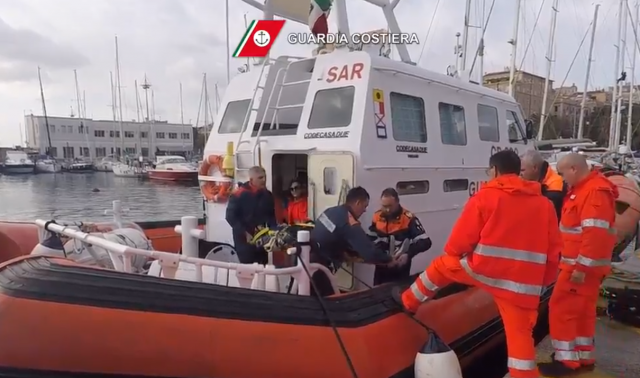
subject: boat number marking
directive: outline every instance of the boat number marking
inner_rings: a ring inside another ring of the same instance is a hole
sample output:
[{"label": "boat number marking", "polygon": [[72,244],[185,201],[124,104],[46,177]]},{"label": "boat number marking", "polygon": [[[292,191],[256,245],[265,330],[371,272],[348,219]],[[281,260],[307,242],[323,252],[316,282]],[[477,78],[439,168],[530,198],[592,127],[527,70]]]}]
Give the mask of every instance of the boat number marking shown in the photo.
[{"label": "boat number marking", "polygon": [[326,80],[327,83],[331,83],[341,81],[348,81],[358,79],[362,79],[362,71],[364,68],[364,63],[355,63],[351,65],[345,65],[341,67],[335,66],[331,67],[328,71],[328,76]]},{"label": "boat number marking", "polygon": [[304,135],[304,139],[329,139],[348,138],[350,132],[348,131],[328,131],[326,132],[315,132],[305,133]]},{"label": "boat number marking", "polygon": [[515,153],[519,155],[519,152],[517,148],[508,147],[492,146],[491,147],[491,155],[501,151],[508,150],[514,151]]},{"label": "boat number marking", "polygon": [[487,181],[472,181],[469,183],[468,192],[470,197],[477,193]]},{"label": "boat number marking", "polygon": [[396,148],[396,152],[405,153],[419,153],[424,154],[428,153],[428,150],[426,146],[419,146],[401,145],[397,145]]}]

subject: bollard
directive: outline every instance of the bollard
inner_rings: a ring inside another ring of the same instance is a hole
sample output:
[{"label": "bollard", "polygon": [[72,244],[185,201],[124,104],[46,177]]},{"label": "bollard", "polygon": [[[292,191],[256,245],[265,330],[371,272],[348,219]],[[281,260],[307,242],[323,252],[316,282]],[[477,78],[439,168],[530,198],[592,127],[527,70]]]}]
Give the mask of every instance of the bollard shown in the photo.
[{"label": "bollard", "polygon": [[188,257],[199,258],[198,247],[198,239],[192,236],[191,230],[197,229],[198,223],[198,219],[193,216],[186,216],[181,218],[181,225],[182,255]]},{"label": "bollard", "polygon": [[[310,295],[310,278],[302,266],[301,260],[308,271],[310,268],[310,250],[311,248],[309,244],[301,246],[301,253],[298,261],[298,265],[302,270],[298,280],[298,295]],[[310,240],[310,232],[308,231],[302,230],[297,232],[297,239],[299,243],[308,243]]]}]

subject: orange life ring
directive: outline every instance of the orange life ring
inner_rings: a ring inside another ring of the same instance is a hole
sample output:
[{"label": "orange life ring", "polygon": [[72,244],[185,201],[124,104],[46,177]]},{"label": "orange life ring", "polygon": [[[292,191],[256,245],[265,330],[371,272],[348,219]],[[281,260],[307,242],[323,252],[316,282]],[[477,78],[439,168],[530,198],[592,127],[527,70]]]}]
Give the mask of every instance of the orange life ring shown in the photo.
[{"label": "orange life ring", "polygon": [[[206,181],[201,187],[202,194],[208,202],[226,202],[231,192],[232,182],[221,182]],[[199,175],[209,176],[211,168],[215,168],[220,171],[220,173],[224,175],[224,171],[222,167],[223,157],[218,155],[210,155],[204,159],[199,169]]]}]

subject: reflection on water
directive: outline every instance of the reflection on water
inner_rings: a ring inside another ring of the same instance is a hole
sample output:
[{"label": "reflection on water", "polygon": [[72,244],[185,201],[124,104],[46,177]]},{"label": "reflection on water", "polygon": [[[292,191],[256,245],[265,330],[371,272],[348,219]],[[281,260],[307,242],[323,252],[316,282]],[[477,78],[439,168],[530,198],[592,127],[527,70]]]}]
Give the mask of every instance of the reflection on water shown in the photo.
[{"label": "reflection on water", "polygon": [[[202,199],[198,186],[116,177],[111,173],[96,172],[88,174],[49,174],[10,176],[0,175],[0,220],[33,220],[37,218],[49,219],[54,218],[69,220],[87,220],[110,219],[112,215],[105,215],[105,209],[111,209],[113,200],[121,200],[123,207],[130,210],[124,215],[125,219],[135,221],[164,220],[176,220],[187,215],[202,217]],[[95,187],[100,192],[92,192]]]}]

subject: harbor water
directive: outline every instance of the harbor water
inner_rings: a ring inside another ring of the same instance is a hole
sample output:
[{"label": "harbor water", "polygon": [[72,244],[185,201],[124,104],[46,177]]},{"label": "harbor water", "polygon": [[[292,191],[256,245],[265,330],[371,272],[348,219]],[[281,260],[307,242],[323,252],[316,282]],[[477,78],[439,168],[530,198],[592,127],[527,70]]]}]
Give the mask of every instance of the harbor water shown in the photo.
[{"label": "harbor water", "polygon": [[122,200],[122,206],[129,210],[123,218],[133,221],[178,220],[184,215],[202,217],[203,211],[202,198],[197,184],[190,185],[116,177],[112,173],[96,172],[85,174],[75,174],[71,173],[27,175],[0,175],[0,220],[11,220],[58,219],[78,221],[92,221],[112,219],[111,215],[104,214],[106,209],[111,209],[113,200]]}]

